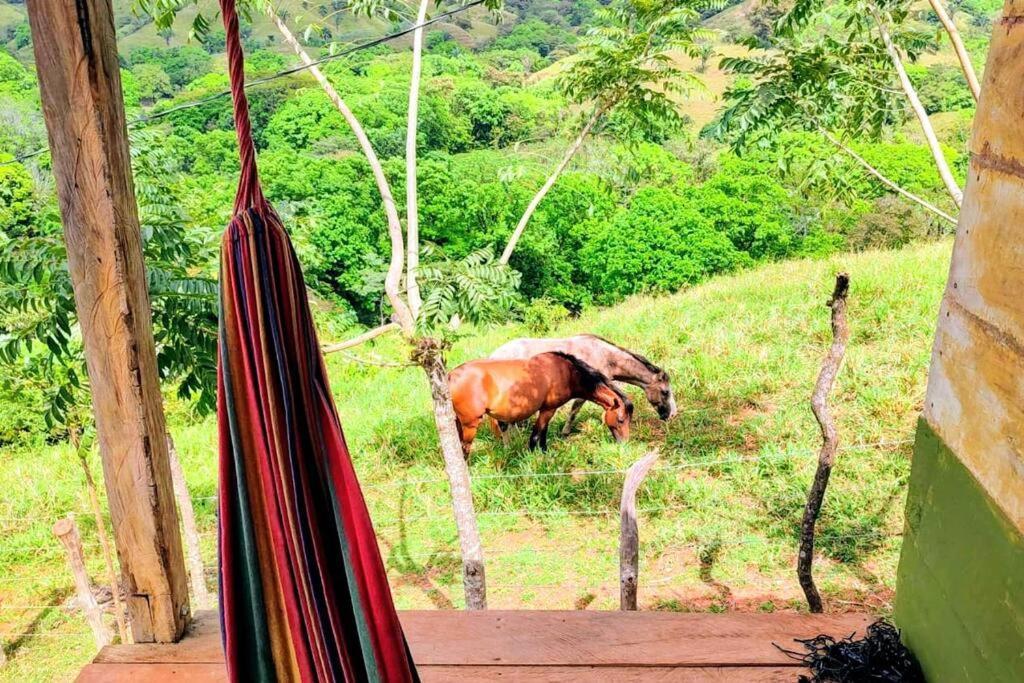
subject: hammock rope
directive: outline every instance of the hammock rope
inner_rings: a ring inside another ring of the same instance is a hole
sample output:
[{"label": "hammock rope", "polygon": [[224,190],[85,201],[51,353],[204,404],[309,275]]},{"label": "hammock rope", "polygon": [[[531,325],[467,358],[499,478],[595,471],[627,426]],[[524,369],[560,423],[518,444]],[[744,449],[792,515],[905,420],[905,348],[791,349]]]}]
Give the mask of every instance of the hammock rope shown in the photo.
[{"label": "hammock rope", "polygon": [[370,517],[352,465],[332,397],[306,295],[302,273],[286,230],[261,190],[244,83],[244,62],[235,0],[221,0],[241,170],[233,217],[222,239],[218,379],[220,616],[229,678],[234,681],[418,681],[394,606]]}]

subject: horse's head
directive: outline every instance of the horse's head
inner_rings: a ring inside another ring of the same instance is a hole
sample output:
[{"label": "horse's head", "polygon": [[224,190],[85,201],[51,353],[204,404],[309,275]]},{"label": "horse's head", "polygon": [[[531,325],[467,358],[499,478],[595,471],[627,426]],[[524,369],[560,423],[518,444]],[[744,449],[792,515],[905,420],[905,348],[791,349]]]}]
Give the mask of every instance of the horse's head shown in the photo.
[{"label": "horse's head", "polygon": [[620,443],[627,441],[630,435],[630,430],[634,407],[629,398],[622,392],[607,384],[602,383],[595,393],[595,401],[604,408],[604,421],[616,441]]},{"label": "horse's head", "polygon": [[677,408],[667,372],[659,371],[653,381],[644,386],[644,391],[648,400],[655,409],[662,420],[669,420],[676,416]]}]

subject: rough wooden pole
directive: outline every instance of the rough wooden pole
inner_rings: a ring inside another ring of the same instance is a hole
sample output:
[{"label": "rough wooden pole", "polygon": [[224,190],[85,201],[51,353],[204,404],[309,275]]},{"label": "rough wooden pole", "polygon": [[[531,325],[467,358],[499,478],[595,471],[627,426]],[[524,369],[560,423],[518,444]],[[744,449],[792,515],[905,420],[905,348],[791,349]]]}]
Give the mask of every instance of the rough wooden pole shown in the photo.
[{"label": "rough wooden pole", "polygon": [[170,432],[166,435],[169,462],[174,490],[182,525],[183,536],[187,555],[189,576],[191,581],[192,595],[197,609],[210,608],[209,593],[206,586],[204,566],[201,551],[201,544],[193,505],[181,463]]},{"label": "rough wooden pole", "polygon": [[808,495],[802,522],[797,574],[811,612],[820,614],[823,610],[822,600],[814,582],[812,574],[816,523],[825,494],[838,445],[838,437],[835,423],[827,404],[827,399],[839,370],[844,356],[849,335],[846,313],[847,294],[849,287],[849,276],[843,272],[836,276],[835,287],[831,298],[827,304],[831,310],[831,322],[833,342],[820,371],[811,400],[812,410],[820,427],[823,441],[814,480]]},{"label": "rough wooden pole", "polygon": [[652,451],[633,464],[627,471],[623,487],[620,508],[620,609],[634,611],[638,609],[637,601],[639,564],[639,537],[636,513],[636,495],[639,488],[660,455],[658,451]]},{"label": "rough wooden pole", "polygon": [[101,648],[111,643],[111,633],[102,621],[102,612],[92,592],[90,580],[85,565],[80,535],[73,517],[59,519],[51,529],[66,549],[68,562],[75,584],[78,602],[92,631],[97,648]]},{"label": "rough wooden pole", "polygon": [[165,429],[136,204],[130,164],[111,0],[31,0],[27,3],[39,83],[67,249],[68,265],[73,285],[89,377],[99,445],[117,549],[126,589],[135,642],[172,642],[181,637],[190,617],[187,582],[164,435]]}]

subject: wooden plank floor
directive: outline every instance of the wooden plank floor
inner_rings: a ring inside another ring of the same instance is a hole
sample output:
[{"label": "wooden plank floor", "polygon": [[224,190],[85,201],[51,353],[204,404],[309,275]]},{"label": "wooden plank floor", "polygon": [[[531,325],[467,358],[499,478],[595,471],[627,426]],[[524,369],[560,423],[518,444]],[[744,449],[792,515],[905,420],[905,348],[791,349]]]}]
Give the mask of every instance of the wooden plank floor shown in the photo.
[{"label": "wooden plank floor", "polygon": [[[654,612],[528,611],[412,611],[399,613],[424,683],[484,681],[562,682],[699,681],[725,682],[794,681],[803,670],[773,646],[773,642],[792,649],[794,638],[808,638],[825,632],[839,637],[862,631],[871,620],[868,615],[736,614],[689,614]],[[226,680],[216,613],[204,612],[197,614],[195,627],[182,642],[172,645],[118,645],[105,647],[78,676],[82,683],[187,680],[191,683],[222,682]]]}]

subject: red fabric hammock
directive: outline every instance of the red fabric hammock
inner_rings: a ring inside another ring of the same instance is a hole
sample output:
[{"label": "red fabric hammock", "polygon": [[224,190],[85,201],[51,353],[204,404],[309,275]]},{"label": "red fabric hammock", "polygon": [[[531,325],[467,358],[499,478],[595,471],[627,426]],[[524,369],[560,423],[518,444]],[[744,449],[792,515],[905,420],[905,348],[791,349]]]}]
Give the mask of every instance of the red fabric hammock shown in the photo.
[{"label": "red fabric hammock", "polygon": [[244,84],[243,59],[235,0],[220,0],[226,33],[228,61],[241,163],[241,175],[232,220],[223,236],[221,260],[221,302],[218,370],[220,615],[228,673],[232,681],[413,681],[417,678],[393,603],[370,518],[346,447],[308,305],[303,277],[288,235],[260,189]]}]

